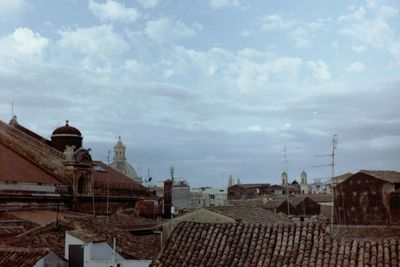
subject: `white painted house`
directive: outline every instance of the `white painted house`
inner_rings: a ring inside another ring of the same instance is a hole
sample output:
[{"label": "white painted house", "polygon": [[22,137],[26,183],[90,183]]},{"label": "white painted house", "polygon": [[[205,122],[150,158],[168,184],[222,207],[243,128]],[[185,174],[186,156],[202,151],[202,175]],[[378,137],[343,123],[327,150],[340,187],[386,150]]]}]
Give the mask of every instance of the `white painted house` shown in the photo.
[{"label": "white painted house", "polygon": [[[79,230],[74,230],[72,231],[67,231],[65,241],[65,257],[69,262],[70,266],[79,267],[111,267],[109,266],[118,267],[145,267],[150,266],[151,260],[139,260],[125,259],[118,251],[114,250],[115,244],[109,244],[107,241],[96,236],[91,235]],[[114,241],[118,244],[118,239]]]}]

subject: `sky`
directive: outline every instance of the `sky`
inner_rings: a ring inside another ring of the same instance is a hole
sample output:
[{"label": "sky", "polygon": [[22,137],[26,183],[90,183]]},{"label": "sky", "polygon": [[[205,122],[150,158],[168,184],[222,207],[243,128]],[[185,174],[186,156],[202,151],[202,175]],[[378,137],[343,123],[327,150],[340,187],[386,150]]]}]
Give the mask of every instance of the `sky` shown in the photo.
[{"label": "sky", "polygon": [[[317,178],[328,178],[331,174],[330,166],[312,167],[331,163],[331,157],[315,157],[332,153],[332,137],[337,134],[335,175],[367,169],[374,170],[400,170],[400,1],[343,1],[301,0],[297,1],[233,0],[13,0],[0,0],[0,119],[8,123],[14,111],[20,124],[48,138],[56,127],[63,125],[67,119],[82,132],[85,147],[92,148],[92,158],[107,162],[107,151],[112,150],[120,135],[127,148],[127,159],[145,179],[149,171],[154,181],[168,178],[170,165],[175,167],[175,176],[186,179],[192,186],[226,187],[230,175],[244,183],[280,183],[280,172],[287,170],[290,180],[298,179],[302,170],[306,171],[310,182]],[[284,159],[286,146],[287,165]]]}]

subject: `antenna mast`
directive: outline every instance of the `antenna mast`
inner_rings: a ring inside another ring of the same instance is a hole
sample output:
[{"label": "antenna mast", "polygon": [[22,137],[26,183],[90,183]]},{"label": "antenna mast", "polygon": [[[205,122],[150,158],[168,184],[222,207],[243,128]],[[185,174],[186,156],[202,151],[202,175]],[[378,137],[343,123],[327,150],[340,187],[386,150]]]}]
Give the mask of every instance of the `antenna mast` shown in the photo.
[{"label": "antenna mast", "polygon": [[[107,219],[108,221],[109,213],[109,183],[110,185],[109,176],[109,172],[107,172],[107,196],[106,209],[106,213]],[[111,154],[110,150],[108,150],[108,154],[107,159],[108,167],[110,164],[110,152]]]},{"label": "antenna mast", "polygon": [[335,133],[332,139],[332,151],[331,158],[332,156],[331,169],[331,180],[332,198],[332,206],[333,204],[331,211],[331,232],[333,235],[333,228],[334,210],[334,197],[334,189],[333,182],[335,174],[335,150],[337,147],[337,136]]}]

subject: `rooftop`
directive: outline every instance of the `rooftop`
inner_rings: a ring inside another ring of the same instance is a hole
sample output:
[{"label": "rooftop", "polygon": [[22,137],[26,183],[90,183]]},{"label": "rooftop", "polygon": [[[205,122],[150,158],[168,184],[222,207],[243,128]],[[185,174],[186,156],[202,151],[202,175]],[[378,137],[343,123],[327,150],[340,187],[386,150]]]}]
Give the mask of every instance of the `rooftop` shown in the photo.
[{"label": "rooftop", "polygon": [[322,224],[274,224],[270,225],[256,224],[205,224],[189,222],[182,222],[177,226],[163,250],[150,266],[274,266],[368,266],[372,265],[385,266],[398,266],[400,254],[398,248],[400,244],[400,239],[386,239],[362,241],[355,239],[348,241],[333,239],[329,233],[329,228]]}]

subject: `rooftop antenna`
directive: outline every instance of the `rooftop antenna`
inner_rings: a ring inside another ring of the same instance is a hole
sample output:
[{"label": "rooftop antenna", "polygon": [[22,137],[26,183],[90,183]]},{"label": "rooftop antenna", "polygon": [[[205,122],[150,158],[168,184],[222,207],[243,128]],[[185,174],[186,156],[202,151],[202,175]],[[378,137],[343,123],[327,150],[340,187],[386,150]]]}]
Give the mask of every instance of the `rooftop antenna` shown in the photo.
[{"label": "rooftop antenna", "polygon": [[331,233],[333,236],[333,229],[334,209],[334,190],[333,183],[334,185],[335,165],[335,149],[336,151],[338,141],[337,140],[337,134],[334,134],[332,138],[332,151],[330,154],[320,155],[314,156],[317,157],[331,157],[331,163],[329,164],[324,164],[320,165],[312,166],[312,168],[329,166],[330,168],[331,166],[331,176],[330,178],[331,182],[332,198],[332,202],[333,206],[332,207],[330,217],[331,215],[330,223]]},{"label": "rooftop antenna", "polygon": [[[287,176],[286,183],[286,188],[287,192],[286,190],[287,207],[288,216],[290,216],[290,212],[289,195],[289,183],[288,178]],[[286,144],[284,147],[284,155],[285,171],[287,175],[287,168],[288,164],[287,153]]]},{"label": "rooftop antenna", "polygon": [[[107,172],[107,198],[106,207],[106,211],[107,221],[109,217],[109,183],[110,185],[109,176],[109,172]],[[111,151],[109,149],[108,152],[107,159],[108,167],[110,164],[110,155]]]}]

